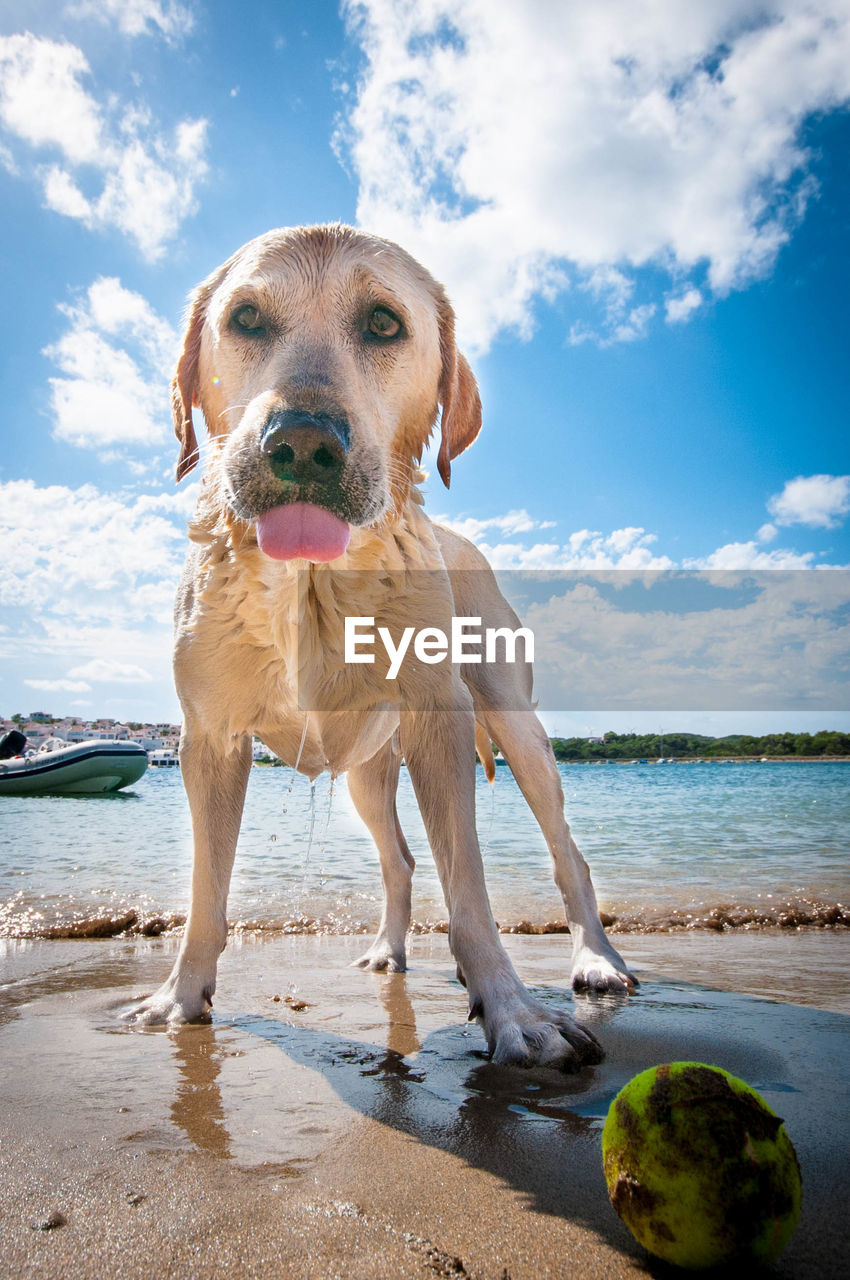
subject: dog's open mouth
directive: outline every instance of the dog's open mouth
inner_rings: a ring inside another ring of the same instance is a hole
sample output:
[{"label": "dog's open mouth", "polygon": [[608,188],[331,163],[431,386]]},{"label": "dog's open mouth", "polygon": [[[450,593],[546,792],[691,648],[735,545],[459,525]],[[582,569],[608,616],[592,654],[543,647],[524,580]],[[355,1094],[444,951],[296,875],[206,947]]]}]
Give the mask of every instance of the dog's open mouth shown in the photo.
[{"label": "dog's open mouth", "polygon": [[257,518],[257,536],[260,549],[269,557],[280,560],[302,558],[315,562],[326,562],[336,559],[346,551],[350,537],[350,525],[324,508],[308,502],[292,502],[273,507]]}]

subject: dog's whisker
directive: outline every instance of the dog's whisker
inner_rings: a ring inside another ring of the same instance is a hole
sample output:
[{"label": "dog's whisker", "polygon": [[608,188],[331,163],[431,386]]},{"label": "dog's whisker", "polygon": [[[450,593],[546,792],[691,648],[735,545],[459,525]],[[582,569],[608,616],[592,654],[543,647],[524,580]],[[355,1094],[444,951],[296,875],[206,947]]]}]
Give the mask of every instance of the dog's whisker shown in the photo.
[{"label": "dog's whisker", "polygon": [[192,452],[187,456],[186,461],[191,469],[197,465],[204,466],[210,459],[219,457],[223,451],[226,441],[223,437],[214,436],[205,438],[198,442]]}]

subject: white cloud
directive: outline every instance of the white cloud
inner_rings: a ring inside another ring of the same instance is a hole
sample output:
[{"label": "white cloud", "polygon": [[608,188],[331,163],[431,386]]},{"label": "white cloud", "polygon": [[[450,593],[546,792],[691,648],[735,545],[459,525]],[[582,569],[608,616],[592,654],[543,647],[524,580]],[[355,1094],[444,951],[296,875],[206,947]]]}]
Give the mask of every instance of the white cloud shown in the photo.
[{"label": "white cloud", "polygon": [[[358,220],[408,247],[450,286],[465,343],[484,350],[499,330],[531,331],[536,301],[607,271],[634,285],[646,265],[669,272],[677,287],[697,270],[706,280],[667,300],[668,319],[682,321],[704,289],[721,294],[769,271],[815,190],[800,127],[813,112],[834,110],[850,98],[850,7],[845,0],[716,0],[711,4],[681,4],[680,0],[611,0],[603,5],[547,5],[520,0],[347,0],[343,9],[366,62],[337,142],[359,181]],[[645,331],[658,297],[631,298],[628,313],[611,323],[602,305],[608,338],[632,339]],[[593,335],[593,325],[575,330],[574,339]]]},{"label": "white cloud", "polygon": [[108,334],[120,334],[123,330],[138,340],[154,359],[169,361],[175,357],[177,336],[173,328],[157,314],[143,296],[123,287],[116,277],[99,277],[88,290],[88,304],[92,320],[97,327]]},{"label": "white cloud", "polygon": [[645,304],[631,310],[626,318],[613,326],[612,341],[632,341],[645,336],[650,322],[657,309],[656,304]]},{"label": "white cloud", "polygon": [[93,213],[92,206],[76,185],[68,172],[52,164],[43,174],[43,186],[46,204],[51,209],[64,215],[87,223],[92,221]]},{"label": "white cloud", "polygon": [[0,638],[0,668],[4,673],[5,701],[18,700],[26,686],[58,695],[84,694],[96,686],[101,712],[107,695],[117,698],[120,714],[142,719],[176,716],[171,663],[173,598],[186,548],[186,515],[198,493],[197,483],[178,493],[128,494],[104,493],[92,485],[39,487],[29,480],[0,482],[0,611],[9,628]]},{"label": "white cloud", "polygon": [[194,17],[189,7],[174,0],[74,0],[65,7],[65,13],[74,18],[91,18],[103,23],[114,22],[122,33],[129,36],[148,34],[160,34],[170,42],[175,42],[190,31],[194,25]]},{"label": "white cloud", "polygon": [[778,525],[802,524],[811,527],[835,527],[850,510],[850,476],[835,477],[826,475],[799,477],[786,483],[782,492],[770,498],[766,507],[777,523],[766,522],[757,531],[754,540],[727,543],[706,556],[687,559],[682,563],[684,568],[702,570],[799,570],[845,567],[832,565],[818,565],[816,552],[800,552],[786,548],[764,550],[762,544],[773,542],[779,535]]},{"label": "white cloud", "polygon": [[59,307],[70,323],[65,333],[43,352],[57,365],[63,376],[50,378],[51,404],[55,420],[54,435],[73,444],[101,449],[107,445],[148,444],[162,440],[168,429],[168,404],[165,389],[178,352],[178,336],[141,295],[124,288],[116,278],[98,278],[78,303]]},{"label": "white cloud", "polygon": [[631,707],[663,710],[707,707],[714,710],[805,706],[829,710],[846,705],[847,690],[848,584],[845,573],[746,573],[643,575],[640,594],[619,595],[619,588],[634,582],[629,576],[605,573],[577,583],[553,584],[549,597],[523,609],[523,621],[535,632],[535,691],[543,708]]},{"label": "white cloud", "polygon": [[104,141],[103,124],[99,107],[80,85],[79,80],[89,72],[88,64],[81,50],[71,44],[54,42],[25,33],[0,38],[0,66],[3,72],[0,90],[0,119],[9,132],[35,147],[57,147],[71,164],[97,164]]},{"label": "white cloud", "polygon": [[792,570],[811,569],[815,567],[815,556],[813,552],[799,553],[793,550],[779,549],[768,551],[760,550],[757,541],[727,543],[704,557],[686,559],[683,563],[685,568],[704,570]]},{"label": "white cloud", "polygon": [[[658,536],[640,527],[629,526],[606,533],[585,529],[572,532],[565,541],[518,540],[524,535],[537,536],[539,530],[556,527],[554,521],[539,522],[523,509],[487,518],[434,516],[436,520],[473,542],[496,570],[549,570],[626,571],[639,574],[678,568],[709,571],[810,570],[845,566],[818,564],[816,552],[800,552],[792,548],[765,549],[763,544],[774,541],[780,533],[774,524],[764,523],[753,540],[726,543],[703,556],[684,559],[680,564],[653,548]],[[511,541],[497,541],[492,533],[512,535]]]},{"label": "white cloud", "polygon": [[11,176],[16,177],[20,176],[18,167],[10,150],[5,146],[0,143],[0,165]]},{"label": "white cloud", "polygon": [[163,255],[166,243],[175,237],[183,219],[196,208],[194,189],[207,172],[205,157],[206,121],[179,124],[173,140],[157,137],[140,138],[131,133],[106,175],[104,189],[94,207],[94,218],[84,221],[116,226],[137,241],[144,255],[153,261]]},{"label": "white cloud", "polygon": [[433,519],[473,542],[477,542],[486,530],[496,529],[505,533],[524,533],[534,530],[554,527],[555,521],[540,521],[533,519],[525,509],[511,511],[503,515],[481,519],[473,517],[464,517],[453,519],[443,515],[434,516]]},{"label": "white cloud", "polygon": [[[161,257],[182,222],[196,207],[196,189],[206,175],[206,121],[189,119],[179,123],[170,136],[158,131],[146,109],[122,104],[115,96],[102,106],[83,84],[91,72],[82,50],[66,42],[56,42],[27,33],[0,37],[0,121],[10,136],[38,151],[59,152],[60,158],[37,169],[47,206],[94,229],[116,228],[136,242],[145,257],[151,260]],[[164,9],[138,0],[130,11]]]},{"label": "white cloud", "polygon": [[634,571],[661,570],[673,567],[673,561],[667,556],[653,554],[650,548],[657,536],[637,527],[624,528],[608,534],[583,529],[571,534],[566,543],[552,542],[534,542],[531,546],[520,542],[489,542],[484,536],[491,530],[516,535],[554,527],[554,522],[537,522],[523,509],[487,519],[434,517],[441,523],[474,542],[495,569],[555,570],[560,569],[628,569]]},{"label": "white cloud", "polygon": [[782,492],[771,497],[768,502],[768,511],[779,525],[801,524],[815,528],[836,528],[850,512],[850,475],[838,476],[819,474],[807,477],[800,476],[786,483]]},{"label": "white cloud", "polygon": [[665,315],[667,322],[672,324],[681,323],[689,319],[693,312],[701,306],[703,302],[702,294],[698,289],[691,287],[684,293],[677,296],[668,297],[665,301]]},{"label": "white cloud", "polygon": [[102,492],[89,483],[74,490],[62,485],[39,487],[29,480],[0,481],[0,542],[4,551],[0,567],[0,606],[24,609],[43,635],[59,622],[74,629],[105,624],[113,626],[170,625],[171,601],[185,550],[185,494],[126,497]]},{"label": "white cloud", "polygon": [[68,673],[70,677],[86,681],[124,683],[151,682],[152,677],[148,670],[137,665],[120,662],[110,658],[98,658],[71,669]]},{"label": "white cloud", "polygon": [[65,692],[82,693],[91,691],[91,686],[84,681],[58,678],[60,679],[24,679],[23,683],[29,687],[43,692]]},{"label": "white cloud", "polygon": [[596,268],[580,287],[587,292],[602,306],[604,322],[601,330],[582,322],[575,322],[570,329],[568,340],[571,345],[577,345],[591,340],[603,348],[617,342],[629,342],[644,337],[657,308],[653,302],[635,306],[630,305],[635,286],[634,281],[615,268],[608,266]]}]

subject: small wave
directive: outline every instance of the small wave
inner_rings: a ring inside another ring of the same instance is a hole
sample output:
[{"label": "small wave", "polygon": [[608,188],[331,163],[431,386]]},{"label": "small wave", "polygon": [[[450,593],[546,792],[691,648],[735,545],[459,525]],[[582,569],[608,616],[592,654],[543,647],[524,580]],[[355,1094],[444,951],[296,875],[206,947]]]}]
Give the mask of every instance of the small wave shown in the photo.
[{"label": "small wave", "polygon": [[113,915],[100,913],[92,916],[78,915],[66,920],[43,921],[36,913],[23,912],[8,915],[0,924],[0,937],[12,939],[37,939],[60,940],[83,939],[103,939],[134,935],[149,937],[155,937],[182,927],[186,919],[185,915],[158,915],[140,916],[135,910]]},{"label": "small wave", "polygon": [[[636,909],[618,913],[600,912],[602,922],[609,933],[634,934],[668,933],[684,931],[705,931],[718,933],[772,929],[837,929],[850,928],[850,908],[838,902],[806,901],[786,901],[769,907],[721,904],[700,909],[684,910],[666,907],[662,910]],[[570,932],[564,922],[537,923],[522,921],[515,925],[499,926],[502,933],[537,934]]]},{"label": "small wave", "polygon": [[[609,934],[645,934],[701,931],[720,933],[739,931],[820,929],[827,930],[850,928],[850,908],[839,902],[795,899],[766,905],[719,904],[691,909],[662,908],[632,908],[619,912],[601,912],[601,919]],[[178,932],[185,923],[186,915],[146,913],[130,910],[112,914],[76,912],[72,918],[45,920],[37,911],[22,909],[17,902],[18,911],[0,911],[0,938],[49,940],[102,939],[139,936],[154,937]],[[303,914],[291,918],[235,921],[230,925],[231,936],[342,936],[374,933],[377,927],[377,919],[366,920],[334,915],[314,916]],[[522,919],[512,922],[500,921],[498,927],[502,934],[541,935],[570,933],[566,922]],[[447,934],[447,920],[412,921],[410,930],[413,935]]]}]

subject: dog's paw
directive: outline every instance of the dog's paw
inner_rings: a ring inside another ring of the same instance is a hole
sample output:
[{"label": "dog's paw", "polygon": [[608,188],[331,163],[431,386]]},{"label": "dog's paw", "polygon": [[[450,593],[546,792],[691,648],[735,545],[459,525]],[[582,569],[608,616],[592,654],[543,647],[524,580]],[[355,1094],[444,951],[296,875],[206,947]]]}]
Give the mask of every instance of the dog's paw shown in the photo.
[{"label": "dog's paw", "polygon": [[607,943],[603,951],[597,950],[589,946],[582,947],[574,957],[571,978],[573,990],[585,992],[631,994],[639,985],[638,979],[630,970],[614,948]]},{"label": "dog's paw", "polygon": [[131,1026],[150,1027],[165,1025],[173,1026],[190,1022],[209,1021],[215,982],[200,987],[196,981],[188,982],[172,975],[155,993],[139,1001],[121,1015],[122,1020]]},{"label": "dog's paw", "polygon": [[473,1001],[470,1011],[470,1020],[478,1021],[485,1033],[493,1062],[500,1065],[512,1065],[524,1067],[546,1066],[568,1071],[576,1070],[585,1065],[598,1063],[605,1057],[601,1046],[590,1031],[567,1014],[552,1010],[523,991],[523,996],[499,1002],[489,1012],[481,1000]]},{"label": "dog's paw", "polygon": [[357,967],[370,972],[405,972],[407,967],[404,943],[393,946],[387,938],[379,935],[364,954],[351,963],[351,967]]}]

